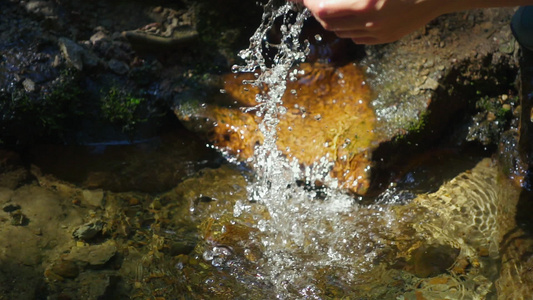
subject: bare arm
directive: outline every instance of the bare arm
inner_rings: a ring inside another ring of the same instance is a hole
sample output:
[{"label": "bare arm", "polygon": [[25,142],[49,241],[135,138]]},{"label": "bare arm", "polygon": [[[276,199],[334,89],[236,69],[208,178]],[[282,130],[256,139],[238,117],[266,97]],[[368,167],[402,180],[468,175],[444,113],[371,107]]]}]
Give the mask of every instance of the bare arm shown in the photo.
[{"label": "bare arm", "polygon": [[500,7],[526,5],[533,5],[533,0],[298,0],[306,6],[326,30],[334,31],[340,38],[350,38],[355,42],[361,44],[378,44],[391,42],[399,39],[426,24],[433,19],[440,15],[452,12],[476,8]]}]

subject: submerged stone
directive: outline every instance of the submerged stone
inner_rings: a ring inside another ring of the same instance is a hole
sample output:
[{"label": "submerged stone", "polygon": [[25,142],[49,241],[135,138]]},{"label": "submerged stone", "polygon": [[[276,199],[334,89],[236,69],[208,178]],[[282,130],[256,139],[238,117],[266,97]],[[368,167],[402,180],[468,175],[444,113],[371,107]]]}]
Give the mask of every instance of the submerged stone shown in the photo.
[{"label": "submerged stone", "polygon": [[416,276],[424,278],[429,277],[433,277],[446,272],[454,263],[459,252],[459,250],[446,245],[439,245],[435,246],[423,246],[413,251],[412,256],[413,272]]}]

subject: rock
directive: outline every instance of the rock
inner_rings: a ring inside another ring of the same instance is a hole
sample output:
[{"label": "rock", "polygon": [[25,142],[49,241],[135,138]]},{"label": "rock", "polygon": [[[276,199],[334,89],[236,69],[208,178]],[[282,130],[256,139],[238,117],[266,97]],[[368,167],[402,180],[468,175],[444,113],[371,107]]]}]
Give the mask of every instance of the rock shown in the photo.
[{"label": "rock", "polygon": [[89,50],[85,50],[82,54],[82,59],[84,66],[91,68],[97,67],[100,63],[100,59],[96,54]]},{"label": "rock", "polygon": [[100,189],[96,189],[98,190],[83,190],[82,193],[83,201],[91,206],[97,207],[101,207],[104,196],[104,191]]},{"label": "rock", "polygon": [[[376,124],[376,119],[373,111],[369,105],[371,94],[369,87],[365,83],[361,70],[352,64],[337,68],[316,63],[302,65],[305,75],[300,76],[297,81],[289,81],[283,99],[286,113],[280,115],[277,146],[289,159],[295,159],[304,166],[310,166],[320,158],[324,158],[334,164],[331,175],[340,181],[342,187],[359,194],[365,194],[370,185],[370,176],[368,169],[371,163],[369,152],[380,139],[373,134]],[[205,105],[184,102],[179,104],[175,111],[179,118],[193,130],[201,127],[204,134],[219,148],[229,152],[244,160],[252,156],[256,144],[263,142],[263,137],[257,129],[261,119],[254,112],[244,113],[239,107],[229,108],[225,106]],[[219,102],[234,102],[243,107],[255,106],[255,96],[258,90],[248,85],[241,84],[243,80],[250,80],[254,76],[250,74],[232,75],[224,77],[226,95],[229,99],[220,99]]]},{"label": "rock", "polygon": [[97,30],[96,33],[91,36],[90,39],[89,39],[92,44],[95,45],[99,43],[106,42],[110,42],[110,40],[107,34],[106,34],[104,30]]},{"label": "rock", "polygon": [[455,249],[447,245],[438,245],[436,246],[423,246],[413,251],[412,256],[412,262],[414,266],[414,274],[419,277],[424,278],[429,277],[433,277],[446,272],[454,263],[459,253],[459,249]]},{"label": "rock", "polygon": [[110,59],[108,63],[108,67],[114,72],[120,75],[123,75],[129,72],[130,69],[128,65],[125,63],[116,59]]},{"label": "rock", "polygon": [[27,11],[36,14],[41,15],[45,17],[52,17],[56,16],[55,7],[54,9],[54,4],[52,1],[30,0],[30,1],[26,3],[26,7]]},{"label": "rock", "polygon": [[35,91],[36,90],[35,83],[31,79],[27,78],[22,82],[24,88],[26,92],[30,93]]},{"label": "rock", "polygon": [[113,299],[114,291],[114,286],[120,278],[113,272],[105,271],[107,272],[101,272],[87,271],[80,274],[77,280],[79,280],[79,290],[78,292],[79,298],[92,299]]},{"label": "rock", "polygon": [[530,271],[533,266],[533,256],[531,250],[533,247],[533,240],[530,233],[526,233],[523,229],[518,229],[506,237],[502,254],[502,263],[500,275],[495,284],[498,294],[498,299],[529,299],[533,297],[533,273]]},{"label": "rock", "polygon": [[103,229],[104,223],[100,221],[94,221],[96,222],[91,222],[83,225],[81,226],[73,232],[73,236],[77,239],[85,240],[85,241],[89,240],[93,238],[97,235],[101,233],[102,229]]},{"label": "rock", "polygon": [[61,36],[58,40],[59,47],[66,61],[74,67],[79,70],[83,70],[83,58],[84,48],[73,41],[69,39]]},{"label": "rock", "polygon": [[151,48],[154,50],[167,50],[187,46],[189,45],[198,38],[199,34],[195,29],[183,28],[179,30],[175,30],[168,36],[162,36],[139,30],[125,31],[122,34],[127,40],[135,46],[141,48]]},{"label": "rock", "polygon": [[67,278],[72,279],[77,277],[79,273],[79,269],[75,262],[67,260],[58,260],[48,267],[45,274],[48,279],[53,279],[61,278]]},{"label": "rock", "polygon": [[65,260],[70,260],[75,262],[79,262],[87,264],[91,266],[101,266],[108,262],[117,252],[117,247],[114,241],[111,240],[99,245],[92,245],[80,247],[74,247],[71,252],[64,257]]},{"label": "rock", "polygon": [[101,53],[106,53],[111,45],[111,40],[107,34],[102,31],[98,31],[90,37],[90,40],[92,47]]},{"label": "rock", "polygon": [[89,67],[96,67],[99,63],[99,58],[93,53],[82,46],[73,41],[69,39],[61,36],[58,40],[59,47],[63,55],[67,62],[78,70],[82,70],[85,65]]},{"label": "rock", "polygon": [[428,77],[422,85],[418,87],[419,89],[424,90],[424,89],[429,90],[436,90],[439,86],[439,85],[438,81],[435,80],[429,77]]}]

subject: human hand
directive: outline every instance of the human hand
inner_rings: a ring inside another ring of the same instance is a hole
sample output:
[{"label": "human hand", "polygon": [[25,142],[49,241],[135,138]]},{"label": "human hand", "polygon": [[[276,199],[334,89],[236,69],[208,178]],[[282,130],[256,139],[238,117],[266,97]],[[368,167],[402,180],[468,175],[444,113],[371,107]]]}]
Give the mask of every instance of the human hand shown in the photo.
[{"label": "human hand", "polygon": [[305,5],[326,30],[333,31],[339,38],[351,38],[356,44],[381,44],[395,41],[423,26],[439,15],[456,10],[457,4],[455,0],[337,0],[294,0]]}]

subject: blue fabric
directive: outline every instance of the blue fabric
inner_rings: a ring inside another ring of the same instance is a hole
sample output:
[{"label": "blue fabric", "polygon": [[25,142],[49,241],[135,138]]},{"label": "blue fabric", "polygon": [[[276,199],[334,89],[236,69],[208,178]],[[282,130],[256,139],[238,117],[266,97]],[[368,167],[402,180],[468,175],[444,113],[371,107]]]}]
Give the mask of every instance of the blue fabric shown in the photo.
[{"label": "blue fabric", "polygon": [[511,22],[511,28],[515,37],[520,44],[524,47],[528,48],[529,50],[533,50],[533,6],[523,6],[518,9],[514,15]]}]

